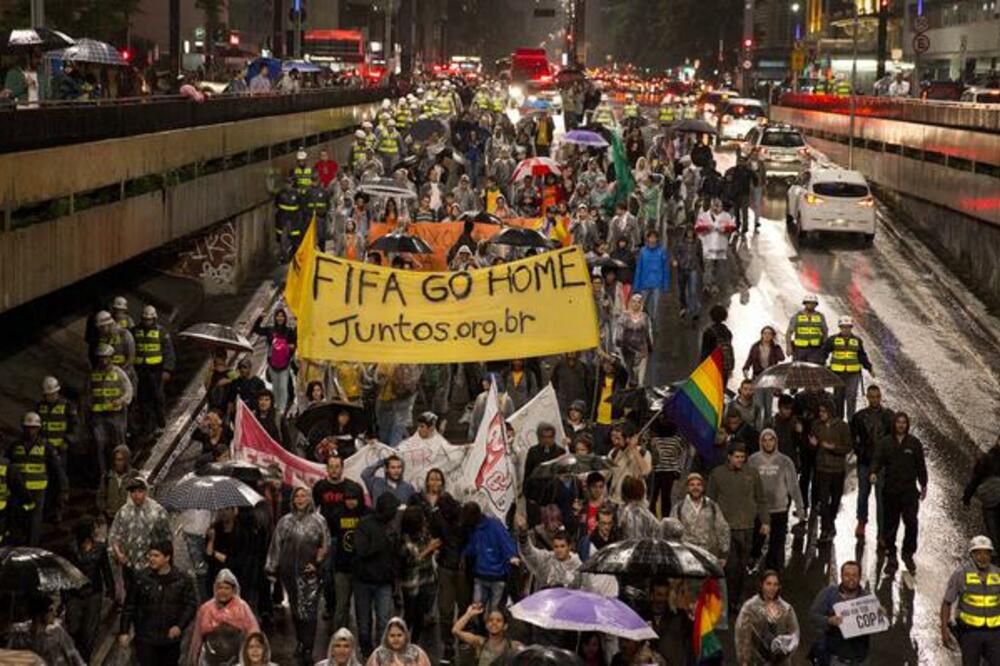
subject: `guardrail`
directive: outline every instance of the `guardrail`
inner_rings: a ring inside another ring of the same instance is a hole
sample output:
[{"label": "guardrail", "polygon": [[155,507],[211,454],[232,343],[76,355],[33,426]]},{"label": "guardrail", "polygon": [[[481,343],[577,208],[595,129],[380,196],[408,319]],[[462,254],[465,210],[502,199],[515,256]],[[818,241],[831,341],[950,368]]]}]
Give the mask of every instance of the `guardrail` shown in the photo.
[{"label": "guardrail", "polygon": [[221,95],[207,98],[203,103],[179,96],[163,96],[63,103],[46,103],[36,107],[18,107],[0,114],[0,154],[188,128],[276,115],[281,115],[375,102],[391,94],[389,87],[358,89],[327,89],[305,90],[297,93],[254,96]]},{"label": "guardrail", "polygon": [[[856,116],[890,119],[916,123],[974,130],[979,132],[1000,133],[1000,105],[991,105],[962,102],[932,101],[906,98],[856,96]],[[848,115],[850,111],[850,96],[795,93],[786,93],[781,97],[780,106]]]}]

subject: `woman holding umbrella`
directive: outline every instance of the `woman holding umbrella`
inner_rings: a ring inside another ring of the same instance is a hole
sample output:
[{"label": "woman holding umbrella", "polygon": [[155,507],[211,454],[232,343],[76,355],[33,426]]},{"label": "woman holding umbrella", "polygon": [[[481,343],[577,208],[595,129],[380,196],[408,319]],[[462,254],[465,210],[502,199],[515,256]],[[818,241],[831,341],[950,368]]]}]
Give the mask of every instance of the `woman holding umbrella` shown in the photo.
[{"label": "woman holding umbrella", "polygon": [[755,666],[759,664],[773,664],[788,666],[792,664],[792,656],[799,645],[800,633],[795,609],[780,597],[781,586],[779,574],[771,569],[764,572],[761,578],[759,594],[747,600],[740,611],[735,624],[735,640],[738,665],[743,666]]},{"label": "woman holding umbrella", "polygon": [[330,535],[326,521],[315,510],[308,489],[299,486],[292,494],[292,510],[279,520],[274,532],[268,553],[265,568],[269,575],[279,577],[288,595],[297,639],[296,653],[303,664],[308,662],[315,639],[320,588],[319,573],[330,546]]}]

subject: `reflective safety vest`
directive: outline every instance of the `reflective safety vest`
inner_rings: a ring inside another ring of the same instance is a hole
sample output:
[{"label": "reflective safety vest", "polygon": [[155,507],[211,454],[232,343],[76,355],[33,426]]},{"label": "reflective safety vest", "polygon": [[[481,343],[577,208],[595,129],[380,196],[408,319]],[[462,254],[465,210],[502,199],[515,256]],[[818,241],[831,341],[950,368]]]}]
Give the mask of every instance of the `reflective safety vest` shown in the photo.
[{"label": "reflective safety vest", "polygon": [[397,128],[404,129],[409,128],[413,121],[412,115],[408,107],[404,106],[397,111],[395,118]]},{"label": "reflective safety vest", "polygon": [[623,110],[623,116],[626,118],[637,118],[640,112],[638,103],[632,102],[624,105]]},{"label": "reflective safety vest", "polygon": [[113,364],[122,367],[126,364],[126,358],[124,352],[124,346],[122,341],[122,337],[119,331],[114,331],[111,335],[106,338],[102,338],[100,342],[110,345],[114,350],[111,360]]},{"label": "reflective safety vest", "polygon": [[697,119],[697,108],[692,105],[688,105],[683,108],[683,119]]},{"label": "reflective safety vest", "polygon": [[838,96],[849,96],[851,93],[851,88],[850,83],[846,80],[840,80],[835,83],[833,89],[834,94]]},{"label": "reflective safety vest", "polygon": [[162,365],[163,361],[163,354],[161,338],[161,330],[157,325],[152,328],[136,328],[133,334],[136,344],[136,352],[135,365],[155,366]]},{"label": "reflective safety vest", "polygon": [[307,207],[315,214],[321,216],[326,215],[329,205],[329,198],[327,192],[322,188],[313,186],[307,193],[306,202]]},{"label": "reflective safety vest", "polygon": [[857,337],[837,335],[833,339],[833,349],[830,370],[839,373],[853,373],[860,372],[862,368],[859,358],[860,341]]},{"label": "reflective safety vest", "polygon": [[611,109],[607,106],[603,105],[598,107],[594,116],[595,122],[609,127],[614,124],[614,118]]},{"label": "reflective safety vest", "polygon": [[994,629],[1000,627],[1000,570],[991,565],[986,573],[980,572],[976,567],[971,566],[964,571],[964,586],[958,601],[958,610],[957,619],[967,627],[976,628],[989,628]]},{"label": "reflective safety vest", "polygon": [[504,99],[498,95],[492,98],[491,103],[492,111],[496,113],[502,113],[504,109]]},{"label": "reflective safety vest", "polygon": [[350,164],[352,168],[364,162],[366,158],[366,152],[368,148],[367,141],[361,140],[356,140],[352,146],[350,158]]},{"label": "reflective safety vest", "polygon": [[810,313],[803,311],[796,315],[796,322],[794,332],[794,346],[802,348],[812,347],[817,348],[821,346],[823,342],[822,324],[824,320],[823,314],[817,313]]},{"label": "reflective safety vest", "polygon": [[106,371],[96,370],[91,373],[91,412],[96,413],[105,413],[120,412],[124,407],[111,404],[116,400],[120,400],[124,395],[124,389],[120,375],[111,368]]},{"label": "reflective safety vest", "polygon": [[673,106],[668,105],[664,105],[660,107],[658,119],[660,123],[670,123],[674,122],[675,118],[675,114]]},{"label": "reflective safety vest", "polygon": [[397,155],[399,152],[399,145],[400,135],[397,131],[394,130],[383,133],[379,141],[378,148],[378,152],[384,155]]},{"label": "reflective safety vest", "polygon": [[453,107],[451,98],[447,95],[441,95],[435,99],[435,109],[438,114],[444,116],[452,115]]},{"label": "reflective safety vest", "polygon": [[296,186],[300,189],[306,189],[313,184],[315,173],[312,167],[306,166],[296,166],[293,171],[293,174]]},{"label": "reflective safety vest", "polygon": [[300,203],[298,193],[291,189],[283,189],[277,196],[277,206],[280,211],[286,213],[297,213],[300,209]]},{"label": "reflective safety vest", "polygon": [[[6,510],[10,494],[10,490],[8,482],[9,464],[4,460],[0,460],[0,511]],[[0,544],[4,539],[5,535],[0,531]]]},{"label": "reflective safety vest", "polygon": [[54,403],[42,402],[38,404],[36,411],[41,418],[42,426],[41,430],[43,438],[57,450],[67,445],[65,439],[69,426],[69,405],[64,399],[59,399]]},{"label": "reflective safety vest", "polygon": [[826,94],[828,89],[828,85],[826,80],[822,79],[818,80],[814,87],[814,94]]},{"label": "reflective safety vest", "polygon": [[48,479],[46,467],[46,442],[41,438],[35,443],[28,448],[23,441],[16,442],[11,449],[12,463],[21,475],[26,489],[30,491],[47,489]]}]

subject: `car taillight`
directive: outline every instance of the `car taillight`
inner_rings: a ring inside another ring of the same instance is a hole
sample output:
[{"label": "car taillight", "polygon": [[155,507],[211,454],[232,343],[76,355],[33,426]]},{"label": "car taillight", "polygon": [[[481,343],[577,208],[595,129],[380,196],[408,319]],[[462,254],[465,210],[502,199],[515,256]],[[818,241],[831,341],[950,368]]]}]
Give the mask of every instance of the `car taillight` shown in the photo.
[{"label": "car taillight", "polygon": [[816,205],[824,203],[825,201],[824,199],[812,193],[808,193],[806,196],[806,202],[811,205]]},{"label": "car taillight", "polygon": [[875,204],[874,199],[871,195],[869,195],[858,201],[858,205],[870,208],[873,208]]},{"label": "car taillight", "polygon": [[542,74],[544,75],[540,75],[537,79],[538,81],[544,83],[548,83],[553,81],[553,76],[552,76],[548,74]]}]

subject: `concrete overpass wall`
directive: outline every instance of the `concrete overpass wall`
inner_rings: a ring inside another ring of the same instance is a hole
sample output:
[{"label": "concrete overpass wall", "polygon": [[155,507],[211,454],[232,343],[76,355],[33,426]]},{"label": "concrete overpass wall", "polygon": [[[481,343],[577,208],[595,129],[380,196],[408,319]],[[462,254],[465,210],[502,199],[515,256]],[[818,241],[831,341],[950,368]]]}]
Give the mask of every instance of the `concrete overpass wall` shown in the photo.
[{"label": "concrete overpass wall", "polygon": [[[4,214],[0,238],[0,313],[165,244],[190,235],[212,225],[270,205],[269,176],[292,166],[294,150],[301,143],[314,152],[371,114],[374,105],[362,105],[250,120],[27,152],[0,155],[0,208]],[[22,226],[19,212],[51,202],[67,202],[68,214]],[[111,201],[81,210],[79,205],[94,191],[109,195]]]}]

